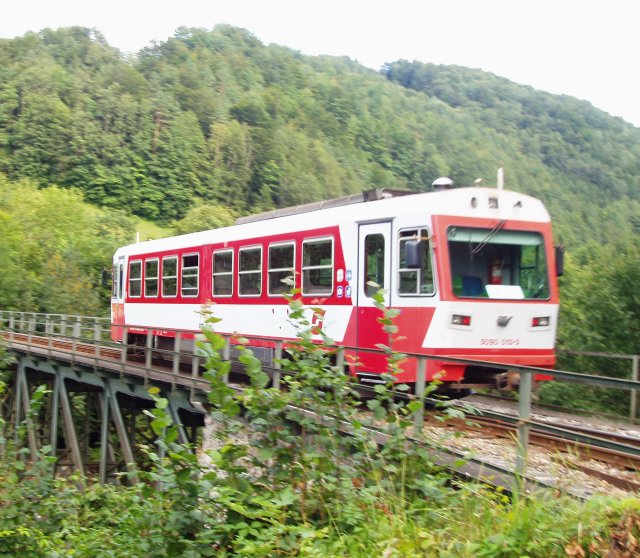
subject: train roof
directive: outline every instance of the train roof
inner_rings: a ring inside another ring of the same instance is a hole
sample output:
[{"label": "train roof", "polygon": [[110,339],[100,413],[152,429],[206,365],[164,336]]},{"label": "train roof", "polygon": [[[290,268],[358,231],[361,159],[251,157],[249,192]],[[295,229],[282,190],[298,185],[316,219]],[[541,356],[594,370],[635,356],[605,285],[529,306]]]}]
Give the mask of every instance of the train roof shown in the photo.
[{"label": "train roof", "polygon": [[550,216],[541,201],[528,195],[508,190],[482,187],[463,187],[422,193],[382,189],[374,190],[340,198],[276,210],[240,218],[232,226],[132,244],[118,249],[116,255],[125,255],[169,250],[192,246],[266,236],[301,230],[376,220],[391,219],[414,215],[424,210],[425,218],[435,215],[486,218],[546,223],[550,221]]}]

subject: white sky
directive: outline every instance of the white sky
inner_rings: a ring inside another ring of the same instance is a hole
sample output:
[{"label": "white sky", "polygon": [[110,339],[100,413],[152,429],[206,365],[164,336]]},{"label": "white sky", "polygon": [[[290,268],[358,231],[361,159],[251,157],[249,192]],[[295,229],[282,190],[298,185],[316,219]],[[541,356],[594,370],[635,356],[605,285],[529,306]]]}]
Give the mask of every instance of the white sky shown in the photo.
[{"label": "white sky", "polygon": [[403,59],[480,68],[516,82],[554,93],[565,94],[589,101],[597,107],[640,127],[640,0],[257,0],[16,0],[2,0],[5,7],[0,18],[0,37],[11,38],[29,31],[75,25],[99,29],[111,45],[125,52],[135,52],[155,40],[166,40],[182,25],[212,29],[216,24],[226,23],[247,29],[266,44],[277,43],[308,54],[345,55],[377,70],[383,63]]}]

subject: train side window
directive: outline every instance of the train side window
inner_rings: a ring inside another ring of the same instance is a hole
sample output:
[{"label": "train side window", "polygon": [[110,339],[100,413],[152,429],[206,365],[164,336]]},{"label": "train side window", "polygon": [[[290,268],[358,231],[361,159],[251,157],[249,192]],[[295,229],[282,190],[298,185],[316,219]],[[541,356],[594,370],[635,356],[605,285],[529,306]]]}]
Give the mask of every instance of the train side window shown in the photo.
[{"label": "train side window", "polygon": [[184,297],[195,297],[198,295],[199,279],[199,254],[182,255],[181,287],[181,295]]},{"label": "train side window", "polygon": [[145,260],[145,270],[144,293],[145,297],[157,297],[158,295],[159,260],[155,257],[154,259]]},{"label": "train side window", "polygon": [[128,293],[130,297],[136,298],[141,296],[142,290],[142,262],[139,260],[135,261],[131,261],[129,264],[129,276]]},{"label": "train side window", "polygon": [[[398,270],[399,276],[398,291],[400,295],[433,295],[435,291],[434,284],[432,264],[430,250],[429,232],[422,227],[421,229],[409,229],[400,231],[399,240],[399,257]],[[420,240],[420,249],[422,250],[421,267],[417,269],[408,267],[407,262],[407,242]]]},{"label": "train side window", "polygon": [[262,291],[262,247],[252,247],[248,248],[241,248],[239,251],[239,295],[244,296],[259,296]]},{"label": "train side window", "polygon": [[289,243],[270,245],[268,255],[268,295],[280,295],[290,291],[292,287],[282,281],[288,278],[295,278],[294,264],[295,260],[295,255],[294,242]]},{"label": "train side window", "polygon": [[173,297],[177,296],[177,256],[163,257],[162,264],[162,297]]},{"label": "train side window", "polygon": [[304,241],[302,248],[302,295],[328,295],[332,294],[333,288],[333,238],[325,238]]},{"label": "train side window", "polygon": [[213,258],[213,264],[212,274],[213,278],[212,293],[215,296],[231,296],[233,293],[233,250],[214,251]]},{"label": "train side window", "polygon": [[[367,297],[371,297],[384,285],[385,279],[384,275],[385,241],[384,235],[380,234],[368,234],[364,240],[365,262],[364,291]],[[374,283],[376,286],[369,283]]]}]

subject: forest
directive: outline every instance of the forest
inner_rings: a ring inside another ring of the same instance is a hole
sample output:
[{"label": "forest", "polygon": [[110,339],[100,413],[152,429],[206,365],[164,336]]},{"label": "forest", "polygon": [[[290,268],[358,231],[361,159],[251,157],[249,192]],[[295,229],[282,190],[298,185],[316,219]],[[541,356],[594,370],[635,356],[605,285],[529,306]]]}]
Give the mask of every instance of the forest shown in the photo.
[{"label": "forest", "polygon": [[179,28],[171,39],[153,44],[133,56],[124,56],[94,30],[77,27],[40,31],[0,42],[0,285],[3,309],[106,315],[109,292],[100,282],[115,247],[134,241],[136,231],[153,229],[153,236],[187,232],[230,224],[235,216],[382,187],[425,191],[438,176],[450,176],[457,185],[494,184],[497,167],[505,167],[506,187],[541,198],[553,217],[556,242],[567,247],[567,265],[561,285],[562,299],[559,345],[568,348],[640,354],[640,287],[635,279],[640,261],[640,129],[579,100],[545,93],[479,70],[406,61],[389,62],[376,73],[347,58],[306,56],[277,44],[264,45],[248,31],[223,25],[210,29]]}]

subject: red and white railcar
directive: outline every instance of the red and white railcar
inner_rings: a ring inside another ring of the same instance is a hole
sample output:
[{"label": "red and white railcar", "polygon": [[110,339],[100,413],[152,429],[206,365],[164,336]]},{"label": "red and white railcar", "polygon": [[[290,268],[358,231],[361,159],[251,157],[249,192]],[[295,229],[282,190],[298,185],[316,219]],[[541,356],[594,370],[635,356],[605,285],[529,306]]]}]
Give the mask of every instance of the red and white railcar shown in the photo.
[{"label": "red and white railcar", "polygon": [[[501,188],[443,188],[434,192],[410,194],[378,190],[358,195],[239,219],[236,226],[133,244],[119,249],[114,255],[113,324],[129,326],[129,342],[138,334],[140,343],[151,330],[156,348],[173,348],[171,328],[197,332],[202,325],[201,308],[212,301],[219,331],[266,339],[292,340],[296,334],[288,320],[288,305],[282,294],[292,288],[281,281],[292,275],[306,305],[323,307],[322,327],[338,344],[356,348],[359,365],[353,371],[364,381],[375,381],[384,368],[384,361],[364,350],[389,341],[377,321],[381,312],[373,305],[371,281],[385,289],[387,305],[400,311],[396,320],[400,337],[393,347],[402,352],[443,356],[443,360],[428,360],[427,379],[438,376],[451,387],[495,385],[500,370],[445,361],[447,356],[504,363],[505,371],[514,364],[551,368],[555,362],[554,348],[558,309],[556,260],[549,214],[538,199]],[[415,381],[416,360],[408,359],[397,381]],[[271,363],[274,342],[256,343],[261,360]],[[122,336],[122,327],[113,327],[114,338]]]}]

